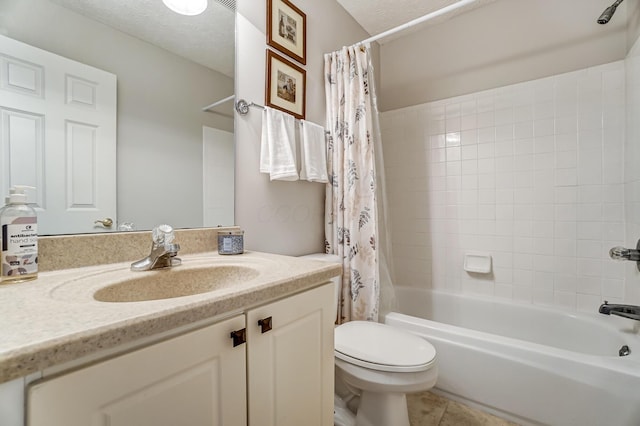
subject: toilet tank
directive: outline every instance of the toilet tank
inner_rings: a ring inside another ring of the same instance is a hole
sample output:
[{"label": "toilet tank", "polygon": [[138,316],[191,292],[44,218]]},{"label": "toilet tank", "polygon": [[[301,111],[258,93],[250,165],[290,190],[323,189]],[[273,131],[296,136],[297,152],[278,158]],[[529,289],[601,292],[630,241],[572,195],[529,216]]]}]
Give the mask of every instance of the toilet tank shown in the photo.
[{"label": "toilet tank", "polygon": [[[334,254],[316,253],[299,257],[304,258],[311,260],[316,260],[331,263],[341,264],[340,257]],[[340,292],[342,280],[342,275],[330,279],[334,284],[334,301],[335,315],[337,319],[337,310],[340,300]]]}]

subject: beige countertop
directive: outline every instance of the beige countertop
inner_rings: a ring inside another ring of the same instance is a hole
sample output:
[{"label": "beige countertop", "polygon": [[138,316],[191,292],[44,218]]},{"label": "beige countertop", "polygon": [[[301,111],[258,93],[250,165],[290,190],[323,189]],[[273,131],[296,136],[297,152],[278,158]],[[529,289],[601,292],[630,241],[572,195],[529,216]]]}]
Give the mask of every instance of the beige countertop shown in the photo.
[{"label": "beige countertop", "polygon": [[[85,267],[41,273],[36,280],[23,283],[0,285],[0,383],[121,345],[210,318],[235,313],[317,286],[340,274],[340,265],[293,257],[254,252],[236,256],[223,256],[210,252],[181,256],[183,264],[172,269],[142,272],[130,272],[130,262]],[[94,300],[93,294],[108,283],[155,274],[174,274],[177,278],[182,271],[206,268],[217,265],[235,265],[258,270],[258,275],[210,292],[168,299],[134,302],[101,302]]]}]

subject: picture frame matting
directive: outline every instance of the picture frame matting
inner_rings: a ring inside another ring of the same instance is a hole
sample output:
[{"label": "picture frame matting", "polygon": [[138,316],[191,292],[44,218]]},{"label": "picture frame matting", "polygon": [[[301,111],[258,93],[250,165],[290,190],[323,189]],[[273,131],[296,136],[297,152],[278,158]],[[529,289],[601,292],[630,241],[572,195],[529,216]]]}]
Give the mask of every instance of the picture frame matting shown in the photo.
[{"label": "picture frame matting", "polygon": [[282,53],[302,64],[306,66],[306,14],[288,0],[267,0],[267,44]]},{"label": "picture frame matting", "polygon": [[290,114],[299,119],[305,119],[306,110],[306,71],[292,62],[272,51],[267,48],[266,59],[266,82],[265,105],[282,111]]}]

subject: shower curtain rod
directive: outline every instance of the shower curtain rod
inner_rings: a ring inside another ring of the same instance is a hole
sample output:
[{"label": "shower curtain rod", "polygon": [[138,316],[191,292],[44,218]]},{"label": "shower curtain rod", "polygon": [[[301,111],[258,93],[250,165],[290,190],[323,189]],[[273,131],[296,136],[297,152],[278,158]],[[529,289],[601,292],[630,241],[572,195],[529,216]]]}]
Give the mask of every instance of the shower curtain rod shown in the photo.
[{"label": "shower curtain rod", "polygon": [[394,34],[442,15],[477,1],[478,0],[460,0],[460,1],[427,14],[396,27],[388,30],[357,43],[357,45],[370,43]]}]

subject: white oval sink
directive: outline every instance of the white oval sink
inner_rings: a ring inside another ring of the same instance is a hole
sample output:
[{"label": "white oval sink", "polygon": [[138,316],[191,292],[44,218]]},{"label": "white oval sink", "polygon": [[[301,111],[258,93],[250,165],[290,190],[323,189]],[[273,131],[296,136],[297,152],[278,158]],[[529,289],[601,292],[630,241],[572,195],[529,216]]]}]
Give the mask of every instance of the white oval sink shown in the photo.
[{"label": "white oval sink", "polygon": [[96,291],[93,295],[94,300],[104,302],[135,302],[174,298],[194,295],[227,288],[255,278],[259,275],[259,271],[251,267],[234,265],[219,265],[185,269],[179,267],[154,271],[141,272],[132,272],[132,276],[119,280]]}]

